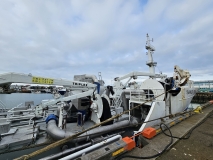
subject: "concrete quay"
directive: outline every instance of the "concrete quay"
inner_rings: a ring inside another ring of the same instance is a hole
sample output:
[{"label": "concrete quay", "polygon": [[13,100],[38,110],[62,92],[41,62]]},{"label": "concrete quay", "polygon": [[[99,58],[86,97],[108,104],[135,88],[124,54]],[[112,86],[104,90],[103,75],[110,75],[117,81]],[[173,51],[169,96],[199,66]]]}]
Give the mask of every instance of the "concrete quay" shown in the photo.
[{"label": "concrete quay", "polygon": [[[169,159],[176,160],[209,160],[213,159],[213,103],[207,107],[203,109],[201,113],[194,114],[188,118],[181,122],[175,125],[170,128],[173,136],[184,137],[193,127],[198,126],[193,131],[189,139],[184,140],[180,140],[173,137],[173,143],[164,153],[157,157],[150,159],[153,160],[155,159],[160,160],[171,160]],[[139,157],[146,157],[154,155],[160,153],[170,141],[171,138],[161,133],[149,140],[145,139],[149,144],[144,146],[142,149],[136,147],[136,148],[129,152],[123,155],[127,155]],[[138,158],[136,158],[123,157],[122,160],[134,160]],[[168,135],[169,133],[167,130],[166,132]],[[198,124],[201,122],[199,126]]]}]

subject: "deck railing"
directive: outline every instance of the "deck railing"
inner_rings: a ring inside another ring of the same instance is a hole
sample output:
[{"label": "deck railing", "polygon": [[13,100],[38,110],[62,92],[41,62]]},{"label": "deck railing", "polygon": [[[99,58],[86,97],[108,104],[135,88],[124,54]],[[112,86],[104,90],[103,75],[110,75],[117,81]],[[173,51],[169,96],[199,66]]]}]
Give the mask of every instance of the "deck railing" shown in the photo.
[{"label": "deck railing", "polygon": [[140,101],[138,102],[150,100],[155,100],[155,96],[160,96],[158,95],[162,93],[162,89],[139,89],[137,90],[131,90],[130,93],[130,100],[133,101]]},{"label": "deck railing", "polygon": [[0,112],[3,112],[7,110],[6,104],[0,100]]}]

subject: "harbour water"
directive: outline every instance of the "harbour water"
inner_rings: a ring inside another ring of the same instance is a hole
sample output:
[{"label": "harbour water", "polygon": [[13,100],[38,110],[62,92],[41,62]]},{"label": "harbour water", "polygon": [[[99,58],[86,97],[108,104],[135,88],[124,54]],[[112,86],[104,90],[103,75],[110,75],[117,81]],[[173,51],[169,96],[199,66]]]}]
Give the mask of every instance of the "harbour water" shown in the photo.
[{"label": "harbour water", "polygon": [[188,107],[189,108],[193,108],[193,109],[197,108],[197,107],[202,105],[203,104],[194,103],[190,103]]},{"label": "harbour water", "polygon": [[7,108],[8,109],[12,108],[22,103],[25,104],[26,101],[34,101],[34,105],[36,105],[40,104],[42,100],[49,99],[53,99],[53,95],[52,94],[44,93],[14,93],[10,94],[0,94],[0,102],[2,102]]}]

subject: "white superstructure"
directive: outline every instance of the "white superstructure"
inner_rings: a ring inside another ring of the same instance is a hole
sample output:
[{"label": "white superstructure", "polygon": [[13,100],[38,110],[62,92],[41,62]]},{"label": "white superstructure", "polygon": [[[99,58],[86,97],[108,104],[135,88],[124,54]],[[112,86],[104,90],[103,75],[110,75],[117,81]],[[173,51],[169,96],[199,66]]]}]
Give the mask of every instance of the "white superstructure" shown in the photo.
[{"label": "white superstructure", "polygon": [[[149,51],[147,51],[148,60],[146,64],[149,66],[149,72],[132,72],[124,76],[115,78],[114,86],[113,86],[115,93],[112,97],[115,104],[119,104],[114,107],[118,107],[122,106],[126,110],[130,109],[136,105],[146,103],[138,108],[136,112],[140,112],[140,118],[145,122],[171,114],[174,114],[185,110],[189,105],[193,97],[196,93],[197,89],[194,88],[193,83],[189,79],[191,75],[187,70],[180,69],[180,67],[176,65],[174,67],[174,77],[168,77],[162,74],[155,74],[155,67],[157,63],[153,61],[153,57],[152,55],[155,50],[154,46],[151,45],[149,37],[147,33],[147,40],[145,48]],[[149,78],[142,82],[136,87],[130,85],[134,83],[128,83],[133,79],[137,79],[138,76],[147,76]],[[142,131],[144,128],[160,123],[160,119],[152,122],[145,123],[140,127],[139,131]],[[152,99],[151,103],[146,101]],[[184,85],[188,82],[191,85]],[[136,116],[133,112],[131,116]],[[127,79],[127,81],[123,82],[124,79]],[[131,86],[128,89],[128,84]]]}]

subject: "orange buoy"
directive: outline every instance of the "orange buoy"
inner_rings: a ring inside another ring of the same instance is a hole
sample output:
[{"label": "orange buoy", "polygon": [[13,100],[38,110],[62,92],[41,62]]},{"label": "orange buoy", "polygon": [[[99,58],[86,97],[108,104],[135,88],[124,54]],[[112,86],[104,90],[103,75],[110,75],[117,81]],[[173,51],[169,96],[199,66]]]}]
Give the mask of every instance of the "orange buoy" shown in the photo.
[{"label": "orange buoy", "polygon": [[156,129],[151,127],[147,127],[149,128],[145,128],[142,133],[142,135],[146,138],[150,139],[156,135]]}]

